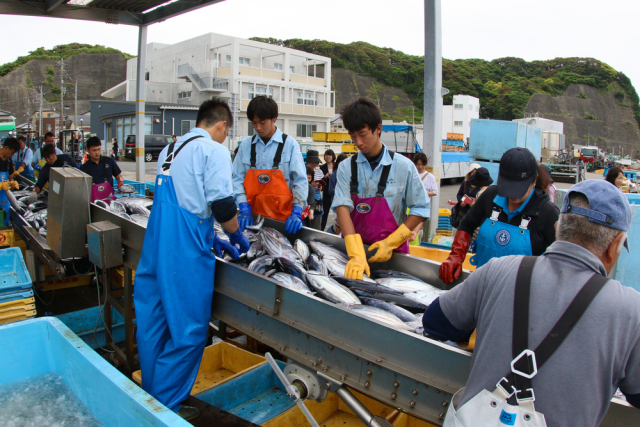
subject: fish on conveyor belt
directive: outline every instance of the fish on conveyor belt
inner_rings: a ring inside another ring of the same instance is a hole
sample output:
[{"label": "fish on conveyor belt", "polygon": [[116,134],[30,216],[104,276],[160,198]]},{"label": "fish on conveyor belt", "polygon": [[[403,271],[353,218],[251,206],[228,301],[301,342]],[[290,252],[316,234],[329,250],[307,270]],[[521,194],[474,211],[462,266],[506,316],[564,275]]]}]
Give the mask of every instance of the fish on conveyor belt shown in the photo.
[{"label": "fish on conveyor belt", "polygon": [[246,230],[251,230],[257,232],[261,230],[264,224],[264,217],[263,217],[260,215],[259,214],[254,223],[254,225],[246,227]]},{"label": "fish on conveyor belt", "polygon": [[150,211],[141,205],[137,204],[131,204],[127,206],[127,213],[131,216],[136,215],[145,216],[148,218],[150,215]]},{"label": "fish on conveyor belt", "polygon": [[282,272],[277,272],[269,277],[279,282],[283,286],[290,289],[300,293],[309,294],[313,295],[313,293],[309,287],[299,278]]},{"label": "fish on conveyor belt", "polygon": [[257,258],[250,263],[248,267],[249,270],[254,272],[258,274],[264,275],[265,273],[273,268],[275,260],[275,258],[271,256],[263,256],[258,258]]},{"label": "fish on conveyor belt", "polygon": [[[365,280],[349,279],[344,277],[334,276],[333,278],[340,283],[345,286],[349,288],[357,288],[368,289],[372,291],[388,292],[393,293],[400,295],[403,295],[403,293],[394,289],[385,286],[377,283],[374,281]],[[367,276],[365,275],[362,277],[367,278]]]},{"label": "fish on conveyor belt", "polygon": [[251,242],[250,248],[246,254],[248,260],[251,261],[266,254],[266,252],[261,242],[262,241],[256,241],[252,243]]},{"label": "fish on conveyor belt", "polygon": [[274,269],[272,269],[268,271],[264,274],[267,277],[271,277],[275,274],[278,273],[278,270]]},{"label": "fish on conveyor belt", "polygon": [[41,236],[46,238],[47,234],[46,228],[42,227],[38,229],[39,236],[40,234]]},{"label": "fish on conveyor belt", "polygon": [[109,204],[102,200],[96,200],[92,203],[94,204],[104,209],[105,209],[109,210]]},{"label": "fish on conveyor belt", "polygon": [[360,300],[354,293],[347,288],[331,278],[314,272],[309,272],[307,275],[309,286],[321,296],[331,302],[338,304],[340,303],[345,304],[354,304],[358,305],[361,304]]},{"label": "fish on conveyor belt", "polygon": [[344,265],[350,261],[348,256],[332,246],[323,243],[315,240],[311,240],[308,244],[312,251],[318,255],[322,258],[327,257],[332,257],[336,259],[344,262]]},{"label": "fish on conveyor belt", "polygon": [[279,257],[275,259],[277,268],[281,271],[285,273],[289,274],[298,278],[307,283],[307,272],[304,268],[303,265],[284,257]]},{"label": "fish on conveyor belt", "polygon": [[309,248],[306,243],[299,239],[296,239],[293,246],[295,250],[295,251],[299,253],[303,261],[305,261],[309,258],[310,254],[310,252]]},{"label": "fish on conveyor belt", "polygon": [[325,275],[329,275],[329,272],[325,264],[321,261],[320,257],[316,254],[310,254],[306,264],[307,270],[311,271],[315,271],[321,274]]},{"label": "fish on conveyor belt", "polygon": [[[330,255],[328,255],[322,258],[322,262],[333,277],[345,277],[345,272],[348,260],[338,259]],[[376,283],[365,274],[363,274],[363,281],[372,282]]]},{"label": "fish on conveyor belt", "polygon": [[282,257],[284,253],[290,250],[296,253],[296,255],[289,254],[288,258],[294,257],[295,258],[300,256],[293,249],[293,247],[283,235],[274,229],[267,227],[263,227],[259,234],[264,247],[268,254],[275,257]]},{"label": "fish on conveyor belt", "polygon": [[127,220],[132,221],[131,217],[126,213],[119,213],[118,215],[123,218]]},{"label": "fish on conveyor belt", "polygon": [[364,305],[352,305],[347,308],[371,319],[395,329],[407,331],[411,331],[412,329],[396,316],[389,312],[376,307]]},{"label": "fish on conveyor belt", "polygon": [[31,211],[35,212],[47,208],[47,203],[43,201],[37,201],[33,203],[29,205],[28,204],[28,209]]},{"label": "fish on conveyor belt", "polygon": [[376,283],[380,284],[389,288],[397,290],[404,293],[410,292],[423,291],[421,290],[430,291],[439,291],[440,289],[419,280],[400,278],[383,278],[381,279],[376,279]]},{"label": "fish on conveyor belt", "polygon": [[112,201],[110,205],[109,206],[109,210],[117,214],[124,213],[126,213],[126,209],[123,204],[117,201]]},{"label": "fish on conveyor belt", "polygon": [[404,294],[405,297],[412,299],[424,305],[429,305],[433,303],[433,301],[446,292],[448,292],[444,290],[437,289],[435,290],[422,290],[414,292],[409,292]]},{"label": "fish on conveyor belt", "polygon": [[6,191],[8,201],[9,201],[10,205],[18,214],[22,215],[24,214],[27,206],[17,200],[14,194],[10,191]]},{"label": "fish on conveyor belt", "polygon": [[130,215],[131,219],[135,222],[146,227],[147,227],[149,219],[149,216],[136,214],[132,214],[134,215]]},{"label": "fish on conveyor belt", "polygon": [[371,274],[374,279],[384,279],[386,278],[405,279],[417,281],[424,282],[424,281],[418,278],[407,273],[391,270],[371,270]]},{"label": "fish on conveyor belt", "polygon": [[131,185],[127,184],[120,185],[117,189],[120,193],[127,194],[135,193],[136,192],[135,188]]},{"label": "fish on conveyor belt", "polygon": [[376,307],[391,313],[404,322],[416,322],[416,319],[413,313],[398,306],[392,303],[372,298],[364,297],[359,297],[362,303],[369,306]]},{"label": "fish on conveyor belt", "polygon": [[275,239],[282,243],[284,245],[293,248],[293,247],[289,241],[283,234],[276,230],[272,228],[268,227],[263,227],[260,231],[262,235],[263,234],[273,239]]},{"label": "fish on conveyor belt", "polygon": [[392,302],[410,311],[414,311],[423,313],[428,307],[424,304],[411,298],[406,297],[404,294],[397,292],[391,292],[375,291],[368,289],[355,287],[350,289],[359,297],[365,297],[372,298],[388,302]]}]

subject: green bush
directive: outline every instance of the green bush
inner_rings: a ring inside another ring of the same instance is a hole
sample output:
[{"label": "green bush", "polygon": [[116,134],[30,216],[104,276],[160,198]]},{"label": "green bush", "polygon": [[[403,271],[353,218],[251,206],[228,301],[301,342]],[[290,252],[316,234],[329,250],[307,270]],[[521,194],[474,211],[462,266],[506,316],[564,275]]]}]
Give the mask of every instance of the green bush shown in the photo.
[{"label": "green bush", "polygon": [[579,97],[577,98],[588,99],[587,95],[582,92],[578,95],[576,96]]},{"label": "green bush", "polygon": [[597,117],[588,113],[586,114],[582,117],[583,119],[594,120],[600,120]]},{"label": "green bush", "polygon": [[614,95],[616,99],[618,99],[621,103],[624,99],[624,95],[625,96],[624,92],[617,90]]},{"label": "green bush", "polygon": [[585,139],[589,139],[588,135],[584,135],[580,138]]}]

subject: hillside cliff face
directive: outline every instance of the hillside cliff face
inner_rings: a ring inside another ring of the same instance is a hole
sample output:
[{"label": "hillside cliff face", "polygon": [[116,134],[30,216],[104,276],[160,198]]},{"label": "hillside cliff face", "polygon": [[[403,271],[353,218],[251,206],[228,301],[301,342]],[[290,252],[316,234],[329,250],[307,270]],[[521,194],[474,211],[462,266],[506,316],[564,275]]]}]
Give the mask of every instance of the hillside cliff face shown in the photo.
[{"label": "hillside cliff face", "polygon": [[620,96],[614,83],[605,89],[598,89],[588,85],[580,84],[571,84],[562,95],[554,97],[540,94],[533,94],[526,107],[526,113],[538,113],[545,118],[563,122],[567,146],[576,145],[596,145],[610,152],[614,150],[617,155],[621,146],[624,155],[630,155],[635,158],[640,157],[640,129],[627,99]]},{"label": "hillside cliff face", "polygon": [[[33,60],[0,78],[0,108],[12,112],[16,119],[16,125],[27,121],[26,113],[32,114],[39,109],[39,102],[38,87],[42,86],[44,95],[43,110],[55,108],[57,112],[60,108],[60,68],[56,61],[42,60]],[[84,53],[65,59],[65,82],[66,92],[63,103],[71,108],[64,113],[73,116],[75,85],[76,81],[78,86],[78,114],[88,111],[91,99],[101,99],[101,93],[113,86],[125,80],[126,72],[126,61],[121,54],[93,54],[89,55]]]}]

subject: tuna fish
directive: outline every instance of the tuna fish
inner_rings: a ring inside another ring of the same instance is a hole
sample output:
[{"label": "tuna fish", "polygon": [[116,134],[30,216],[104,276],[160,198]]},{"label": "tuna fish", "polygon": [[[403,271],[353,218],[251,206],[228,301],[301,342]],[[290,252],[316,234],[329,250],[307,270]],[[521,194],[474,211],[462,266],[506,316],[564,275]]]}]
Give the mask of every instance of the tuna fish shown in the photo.
[{"label": "tuna fish", "polygon": [[98,206],[104,209],[110,210],[109,209],[109,204],[102,200],[95,200],[93,203]]},{"label": "tuna fish", "polygon": [[343,261],[345,265],[349,261],[349,257],[334,247],[312,239],[309,243],[311,250],[322,258],[328,256]]},{"label": "tuna fish", "polygon": [[388,302],[392,302],[405,308],[411,311],[419,311],[423,313],[427,309],[427,305],[421,303],[411,298],[406,297],[404,294],[397,292],[389,292],[375,291],[368,289],[354,287],[350,289],[359,297],[364,297],[373,298]]},{"label": "tuna fish", "polygon": [[[288,250],[293,250],[293,248],[283,235],[271,228],[263,227],[259,234],[262,241],[264,247],[268,254],[275,257],[282,257],[284,253]],[[288,256],[291,258],[291,255]]]},{"label": "tuna fish", "polygon": [[131,217],[126,213],[118,213],[118,215],[130,221],[132,221]]},{"label": "tuna fish", "polygon": [[278,272],[269,277],[279,282],[283,286],[290,289],[300,293],[308,294],[313,295],[313,293],[309,287],[299,278],[282,272]]},{"label": "tuna fish", "polygon": [[145,227],[146,228],[148,224],[149,216],[142,215],[136,214],[134,214],[130,216],[133,221]]},{"label": "tuna fish", "polygon": [[310,254],[310,251],[308,246],[301,240],[299,239],[295,240],[295,241],[293,246],[295,250],[299,253],[303,261],[305,261],[309,258]]},{"label": "tuna fish", "polygon": [[321,260],[317,254],[310,254],[310,255],[307,261],[307,270],[319,272],[320,274],[327,275],[329,274],[328,270],[325,264]]},{"label": "tuna fish", "polygon": [[361,303],[357,296],[347,288],[329,277],[313,272],[309,272],[307,275],[308,281],[311,288],[324,298],[334,303],[351,304],[361,304]]},{"label": "tuna fish", "polygon": [[417,322],[414,314],[394,304],[387,302],[379,300],[373,298],[361,297],[362,303],[366,305],[379,308],[391,313],[404,322]]},{"label": "tuna fish", "polygon": [[120,193],[127,194],[134,193],[136,192],[135,188],[131,185],[127,184],[124,184],[117,188]]},{"label": "tuna fish", "polygon": [[372,270],[372,275],[374,279],[382,279],[386,278],[399,279],[408,279],[422,282],[422,280],[416,277],[406,273],[392,270]]},{"label": "tuna fish", "polygon": [[275,259],[276,265],[280,271],[296,277],[300,279],[305,282],[307,282],[307,272],[304,268],[303,265],[284,257],[279,257]]},{"label": "tuna fish", "polygon": [[373,320],[386,325],[394,329],[409,331],[413,329],[403,322],[396,316],[389,312],[376,307],[364,305],[353,305],[348,307],[350,309]]},{"label": "tuna fish", "polygon": [[258,274],[264,275],[267,271],[271,270],[274,264],[275,259],[270,256],[263,256],[258,258],[257,258],[250,263],[248,267],[249,270],[254,272]]},{"label": "tuna fish", "polygon": [[146,208],[139,204],[131,204],[127,206],[127,212],[131,215],[139,215],[148,217],[150,216],[150,212]]},{"label": "tuna fish", "polygon": [[15,196],[11,191],[6,191],[7,198],[9,201],[10,205],[18,214],[22,215],[25,211],[26,205],[25,206],[22,202],[22,206],[20,206],[21,202],[18,201]]},{"label": "tuna fish", "polygon": [[266,252],[261,242],[260,241],[256,241],[252,243],[251,243],[249,251],[247,253],[247,258],[250,262],[257,258],[263,256]]},{"label": "tuna fish", "polygon": [[441,295],[447,291],[437,289],[435,290],[423,290],[412,292],[405,293],[405,297],[412,299],[422,304],[427,306],[431,304]]},{"label": "tuna fish", "polygon": [[116,201],[112,201],[110,205],[109,204],[109,209],[113,212],[117,214],[122,213],[126,213],[126,209],[125,208],[120,202]]},{"label": "tuna fish", "polygon": [[246,230],[251,230],[257,232],[261,230],[264,224],[264,217],[263,217],[260,215],[259,214],[254,223],[254,225],[246,227]]},{"label": "tuna fish", "polygon": [[[344,277],[334,276],[334,279],[343,285],[349,288],[357,287],[358,288],[368,289],[372,291],[391,292],[402,296],[402,292],[393,289],[377,283],[370,280],[372,279],[366,280],[348,279]],[[365,274],[363,277],[369,279]]]},{"label": "tuna fish", "polygon": [[404,293],[410,292],[423,291],[421,290],[430,291],[439,291],[440,289],[418,280],[401,278],[383,278],[381,279],[377,279],[376,282],[377,283],[387,287]]}]

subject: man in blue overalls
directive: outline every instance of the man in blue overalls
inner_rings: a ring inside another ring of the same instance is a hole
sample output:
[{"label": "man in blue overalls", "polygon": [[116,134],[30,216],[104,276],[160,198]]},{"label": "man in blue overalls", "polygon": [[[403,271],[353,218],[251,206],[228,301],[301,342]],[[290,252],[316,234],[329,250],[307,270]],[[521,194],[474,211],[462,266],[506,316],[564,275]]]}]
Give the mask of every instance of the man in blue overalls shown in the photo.
[{"label": "man in blue overalls", "polygon": [[15,167],[14,176],[19,174],[32,181],[34,181],[34,176],[33,169],[31,165],[33,157],[33,153],[31,149],[26,146],[26,138],[23,136],[18,136],[17,138],[20,148],[14,155],[12,158],[12,161]]},{"label": "man in blue overalls", "polygon": [[5,192],[11,189],[18,189],[18,183],[13,180],[14,167],[11,158],[20,148],[20,146],[16,138],[12,137],[7,137],[2,148],[0,148],[0,190],[7,190],[5,191],[0,191],[0,209],[5,210],[4,223],[0,224],[0,228],[10,226],[9,214],[10,212],[10,205]]},{"label": "man in blue overalls", "polygon": [[537,162],[532,153],[526,148],[514,148],[505,152],[501,158],[497,186],[491,186],[479,197],[462,220],[455,236],[450,255],[440,266],[439,276],[446,283],[451,283],[461,275],[462,267],[474,232],[479,226],[476,255],[471,260],[478,268],[487,263],[491,258],[512,255],[538,256],[544,253],[547,247],[555,241],[555,225],[559,216],[559,210],[550,200],[548,195],[542,191],[535,189],[537,174]]},{"label": "man in blue overalls", "polygon": [[[149,219],[140,260],[137,268],[134,299],[137,322],[137,338],[143,389],[186,420],[198,417],[198,409],[180,404],[189,396],[195,381],[207,337],[214,286],[215,259],[212,249],[220,256],[225,249],[235,258],[249,249],[249,243],[239,228],[231,178],[232,165],[229,151],[222,144],[232,123],[232,115],[227,103],[213,99],[205,102],[200,106],[195,127],[177,141],[168,145],[159,155],[153,208]],[[230,243],[216,237],[213,226],[214,217],[229,236]]]}]

